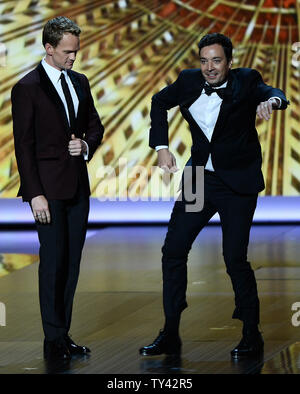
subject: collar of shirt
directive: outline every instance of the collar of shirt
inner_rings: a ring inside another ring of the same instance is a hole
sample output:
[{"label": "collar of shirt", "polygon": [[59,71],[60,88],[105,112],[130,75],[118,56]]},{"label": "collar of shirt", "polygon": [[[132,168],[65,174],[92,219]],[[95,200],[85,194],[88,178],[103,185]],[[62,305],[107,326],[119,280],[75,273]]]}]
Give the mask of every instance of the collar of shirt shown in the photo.
[{"label": "collar of shirt", "polygon": [[67,72],[64,70],[61,71],[50,65],[46,62],[45,58],[42,59],[42,64],[48,76],[53,84],[55,85],[59,82],[62,71],[63,72],[67,80],[68,77]]},{"label": "collar of shirt", "polygon": [[55,68],[47,63],[44,58],[42,61],[42,65],[58,94],[64,105],[66,113],[69,119],[69,117],[68,108],[66,100],[61,84],[61,80],[60,79],[62,71],[66,77],[66,81],[68,85],[73,101],[75,113],[77,117],[77,113],[79,104],[79,100],[73,85],[70,78],[69,78],[67,73],[65,69],[61,71]]}]

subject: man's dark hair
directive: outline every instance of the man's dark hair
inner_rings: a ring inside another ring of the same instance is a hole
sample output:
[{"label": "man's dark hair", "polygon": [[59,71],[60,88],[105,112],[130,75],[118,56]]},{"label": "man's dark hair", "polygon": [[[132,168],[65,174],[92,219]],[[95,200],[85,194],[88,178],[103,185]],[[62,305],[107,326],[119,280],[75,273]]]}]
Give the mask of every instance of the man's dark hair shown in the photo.
[{"label": "man's dark hair", "polygon": [[199,43],[198,42],[199,54],[200,56],[201,48],[215,44],[218,44],[222,46],[228,63],[230,60],[231,62],[232,58],[233,46],[231,40],[226,36],[220,33],[211,33],[202,37]]},{"label": "man's dark hair", "polygon": [[43,46],[47,43],[51,44],[53,47],[57,47],[57,46],[65,33],[70,33],[76,36],[80,36],[81,30],[76,23],[72,21],[68,18],[63,16],[60,16],[55,18],[48,21],[44,27],[43,32],[42,38]]}]

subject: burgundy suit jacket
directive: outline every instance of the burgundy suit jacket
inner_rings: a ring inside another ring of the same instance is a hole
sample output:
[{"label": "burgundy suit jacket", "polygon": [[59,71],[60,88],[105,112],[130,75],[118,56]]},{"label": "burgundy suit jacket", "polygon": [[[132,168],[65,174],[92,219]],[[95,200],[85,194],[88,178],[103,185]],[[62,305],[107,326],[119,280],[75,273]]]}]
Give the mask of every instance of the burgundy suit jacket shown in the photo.
[{"label": "burgundy suit jacket", "polygon": [[[69,126],[63,103],[40,62],[37,68],[27,74],[13,87],[11,96],[12,104],[13,128],[15,147],[15,151],[20,178],[20,188],[17,196],[22,196],[24,201],[29,201],[37,195],[45,195],[47,199],[58,199],[62,200],[72,198],[76,192],[79,181],[85,194],[90,196],[90,190],[86,163],[83,156],[74,157],[69,154],[68,145],[71,138]],[[68,74],[71,79],[79,100],[75,136],[87,142],[89,149],[89,161],[102,141],[104,129],[94,105],[88,80],[85,75],[69,70]]]}]

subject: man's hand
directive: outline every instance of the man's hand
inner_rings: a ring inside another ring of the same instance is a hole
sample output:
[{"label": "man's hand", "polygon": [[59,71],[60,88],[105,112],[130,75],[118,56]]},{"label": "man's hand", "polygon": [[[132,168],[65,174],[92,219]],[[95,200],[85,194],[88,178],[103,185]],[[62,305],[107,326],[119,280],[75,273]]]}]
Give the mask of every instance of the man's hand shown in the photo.
[{"label": "man's hand", "polygon": [[49,209],[48,202],[44,195],[40,195],[35,197],[31,200],[31,206],[33,214],[34,217],[37,223],[48,224],[51,222],[51,218]]},{"label": "man's hand", "polygon": [[176,165],[176,160],[174,156],[168,149],[164,148],[159,150],[158,151],[158,166],[166,172],[169,173],[174,173],[178,171],[178,169]]},{"label": "man's hand", "polygon": [[277,99],[273,98],[267,101],[263,102],[261,102],[258,106],[256,111],[259,118],[262,119],[269,120],[273,111],[273,109],[275,109],[279,107],[280,103]]},{"label": "man's hand", "polygon": [[73,133],[69,142],[68,149],[71,156],[79,156],[86,153],[87,149],[86,148],[86,144],[80,139],[78,137],[77,139]]}]

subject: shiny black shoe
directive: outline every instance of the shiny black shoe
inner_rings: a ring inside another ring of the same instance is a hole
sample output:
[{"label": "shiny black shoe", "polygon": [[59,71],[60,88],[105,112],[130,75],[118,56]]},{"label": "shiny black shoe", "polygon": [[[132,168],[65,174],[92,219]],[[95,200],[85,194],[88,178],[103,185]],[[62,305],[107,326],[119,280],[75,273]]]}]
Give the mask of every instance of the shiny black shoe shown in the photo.
[{"label": "shiny black shoe", "polygon": [[264,342],[261,333],[258,333],[255,337],[249,338],[243,336],[243,337],[240,342],[231,352],[231,357],[235,359],[246,358],[258,357],[262,355],[264,350]]},{"label": "shiny black shoe", "polygon": [[71,355],[64,341],[48,341],[44,340],[44,358],[49,361],[56,361],[60,360],[63,361],[67,361],[71,359]]},{"label": "shiny black shoe", "polygon": [[143,356],[152,356],[164,354],[169,355],[181,355],[181,348],[182,344],[179,336],[172,336],[166,333],[162,330],[160,330],[159,334],[152,344],[143,347],[139,349],[139,353]]},{"label": "shiny black shoe", "polygon": [[68,349],[71,355],[84,355],[90,353],[91,351],[88,347],[84,346],[80,346],[76,344],[75,343],[70,337],[70,336],[67,335],[65,338],[65,342]]}]

